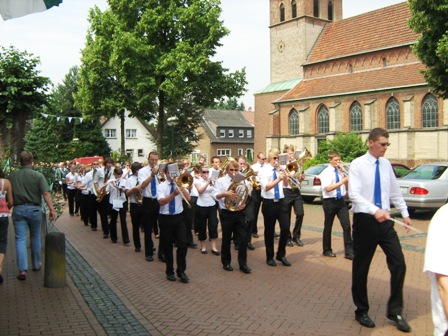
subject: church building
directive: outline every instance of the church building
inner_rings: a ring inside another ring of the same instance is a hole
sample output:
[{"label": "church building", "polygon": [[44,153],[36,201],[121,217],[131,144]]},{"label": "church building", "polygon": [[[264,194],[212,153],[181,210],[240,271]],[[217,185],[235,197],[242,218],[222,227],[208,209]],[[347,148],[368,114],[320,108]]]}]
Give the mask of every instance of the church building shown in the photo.
[{"label": "church building", "polygon": [[411,14],[407,2],[397,4],[342,20],[342,0],[270,0],[270,62],[271,84],[255,93],[255,153],[292,144],[299,150],[306,146],[314,155],[321,141],[334,139],[337,132],[351,132],[359,134],[365,139],[372,128],[383,127],[389,132],[391,145],[387,152],[387,159],[413,166],[426,161],[448,161],[448,100],[435,97],[420,71],[425,68],[410,48],[416,43],[418,36],[408,25]]}]

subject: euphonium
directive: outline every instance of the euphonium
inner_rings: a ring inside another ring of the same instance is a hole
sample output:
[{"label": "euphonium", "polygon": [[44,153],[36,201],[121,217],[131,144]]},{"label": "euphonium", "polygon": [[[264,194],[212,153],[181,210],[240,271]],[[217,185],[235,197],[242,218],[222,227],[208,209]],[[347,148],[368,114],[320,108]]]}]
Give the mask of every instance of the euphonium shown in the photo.
[{"label": "euphonium", "polygon": [[187,189],[189,189],[191,186],[193,182],[193,177],[188,173],[184,173],[179,176],[176,181],[176,187],[178,188],[179,192],[189,208],[191,208],[191,204],[188,201],[185,196],[180,189],[180,187]]},{"label": "euphonium", "polygon": [[[241,206],[245,204],[249,195],[249,188],[242,182],[232,182],[227,191],[233,191],[236,195],[236,199],[232,201],[230,198],[225,198],[224,203],[227,210],[232,211],[237,211]],[[250,179],[255,173],[251,167],[248,167],[241,172],[245,175],[245,179]]]}]

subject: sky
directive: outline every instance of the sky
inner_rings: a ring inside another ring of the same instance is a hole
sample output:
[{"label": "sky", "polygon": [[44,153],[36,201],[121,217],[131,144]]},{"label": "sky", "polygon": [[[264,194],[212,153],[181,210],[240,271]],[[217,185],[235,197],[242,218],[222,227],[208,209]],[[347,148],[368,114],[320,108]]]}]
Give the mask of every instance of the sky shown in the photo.
[{"label": "sky", "polygon": [[[42,75],[48,77],[55,85],[61,82],[72,66],[80,64],[81,51],[84,46],[88,25],[87,17],[90,8],[96,5],[103,10],[107,8],[107,0],[64,0],[61,5],[47,11],[5,21],[0,20],[0,45],[6,47],[12,45],[21,51],[26,51],[40,58],[41,62],[39,69]],[[269,0],[221,0],[222,18],[226,27],[232,32],[220,41],[223,46],[218,49],[214,61],[222,61],[224,67],[233,72],[246,67],[247,91],[239,100],[245,104],[246,109],[254,106],[254,93],[269,84],[270,75],[269,50]],[[403,0],[343,0],[343,17],[346,18],[383,7],[402,2]]]}]

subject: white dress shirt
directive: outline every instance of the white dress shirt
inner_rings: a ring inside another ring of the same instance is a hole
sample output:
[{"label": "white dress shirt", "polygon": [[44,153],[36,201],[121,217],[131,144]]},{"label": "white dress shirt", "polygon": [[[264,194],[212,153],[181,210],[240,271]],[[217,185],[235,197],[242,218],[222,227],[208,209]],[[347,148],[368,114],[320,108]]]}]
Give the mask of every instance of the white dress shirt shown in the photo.
[{"label": "white dress shirt", "polygon": [[[140,169],[138,173],[138,178],[140,185],[151,175],[152,171],[152,169],[150,165],[146,165],[146,166]],[[151,192],[151,181],[147,186],[147,187],[143,189],[143,197],[152,198],[157,198],[157,195],[153,196]],[[154,178],[156,182],[156,191],[159,184],[157,177],[158,176],[153,176],[153,180]]]},{"label": "white dress shirt", "polygon": [[198,184],[201,188],[202,187],[206,184],[207,184],[207,186],[203,193],[198,193],[197,205],[203,207],[210,207],[215,205],[216,203],[215,199],[213,198],[213,194],[215,191],[214,187],[210,185],[208,181],[201,178],[199,179],[195,179],[193,187],[197,190],[196,186],[194,185]]},{"label": "white dress shirt", "polygon": [[[126,179],[125,188],[125,190],[129,190],[134,188],[137,184],[138,180],[137,176],[133,175],[130,176],[130,177]],[[137,204],[138,202],[136,201],[134,193],[131,193],[131,195],[129,197],[130,202],[133,203]]]},{"label": "white dress shirt", "polygon": [[232,179],[229,175],[225,175],[217,180],[215,183],[213,195],[214,199],[218,202],[220,209],[226,209],[225,204],[225,197],[218,199],[217,196],[219,194],[225,193],[228,189],[231,183]]},{"label": "white dress shirt", "polygon": [[[319,176],[321,183],[323,198],[337,198],[337,189],[330,191],[326,191],[326,187],[337,183],[336,180],[336,176],[335,169],[336,169],[340,182],[344,177],[343,173],[338,169],[330,165],[321,172]],[[346,189],[346,185],[342,184],[339,188],[340,188],[341,194],[342,197],[346,195],[347,190]]]},{"label": "white dress shirt", "polygon": [[[377,159],[368,152],[366,154],[356,159],[350,164],[349,177],[349,196],[352,203],[351,211],[355,213],[367,213],[373,215],[379,208],[374,205],[374,191],[376,164]],[[382,210],[391,211],[390,200],[394,204],[396,209],[400,211],[403,218],[409,216],[408,210],[397,181],[391,163],[386,159],[380,156],[379,164],[381,187],[381,192]]]},{"label": "white dress shirt", "polygon": [[[163,206],[160,206],[160,210],[159,213],[165,215],[177,215],[183,212],[182,198],[181,194],[179,194],[175,196],[175,210],[174,214],[170,214],[169,209],[169,202]],[[167,180],[163,181],[165,182],[159,184],[157,188],[157,198],[159,201],[164,198],[170,195],[171,193],[171,184],[172,183]],[[176,185],[174,185],[174,189],[176,189]],[[140,177],[140,173],[141,169],[139,172]],[[173,183],[175,184],[174,180]]]},{"label": "white dress shirt", "polygon": [[[270,183],[274,181],[274,167],[270,164],[266,164],[258,173],[260,179],[261,189],[261,197],[266,199],[270,199],[275,200],[275,186],[268,191],[266,191],[266,186]],[[284,194],[283,189],[285,186],[283,180],[278,183],[280,199],[284,198]],[[281,174],[277,167],[276,172],[277,177]]]}]

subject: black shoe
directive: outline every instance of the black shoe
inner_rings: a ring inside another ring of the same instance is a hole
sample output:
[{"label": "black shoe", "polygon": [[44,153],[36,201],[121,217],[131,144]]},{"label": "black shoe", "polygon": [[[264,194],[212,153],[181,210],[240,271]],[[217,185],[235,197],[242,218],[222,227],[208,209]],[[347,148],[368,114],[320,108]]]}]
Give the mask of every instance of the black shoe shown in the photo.
[{"label": "black shoe", "polygon": [[267,265],[272,266],[277,266],[276,262],[272,259],[269,259],[266,261]]},{"label": "black shoe", "polygon": [[154,256],[147,256],[145,257],[146,261],[151,262],[154,260],[153,257]]},{"label": "black shoe", "polygon": [[98,228],[94,227],[90,229],[93,231],[97,231],[97,229]]},{"label": "black shoe", "polygon": [[248,249],[251,250],[255,250],[255,246],[251,243],[248,243],[247,246]]},{"label": "black shoe", "polygon": [[198,245],[195,243],[191,243],[186,245],[188,246],[186,247],[191,248],[196,248]]},{"label": "black shoe", "polygon": [[298,246],[304,246],[303,242],[299,239],[297,238],[293,238],[293,243],[294,243]]},{"label": "black shoe", "polygon": [[243,273],[247,274],[251,273],[251,269],[246,265],[242,265],[241,264],[240,269]]},{"label": "black shoe", "polygon": [[167,280],[172,281],[176,281],[176,278],[174,274],[170,274],[168,275],[167,276]]},{"label": "black shoe", "polygon": [[274,238],[279,238],[280,236],[281,235],[275,232],[274,233]]},{"label": "black shoe", "polygon": [[188,276],[184,273],[180,273],[179,275],[178,273],[178,276],[180,279],[182,283],[188,283],[189,281],[189,280]]},{"label": "black shoe", "polygon": [[201,250],[202,255],[203,254],[207,254],[208,253],[206,249],[202,249],[204,250]]},{"label": "black shoe", "polygon": [[224,270],[229,271],[233,271],[233,267],[229,264],[225,265],[223,267]]},{"label": "black shoe", "polygon": [[220,254],[220,252],[219,251],[211,250],[211,253],[216,256],[219,256]]},{"label": "black shoe", "polygon": [[327,257],[336,257],[336,255],[331,251],[326,251],[322,253],[324,254],[323,255]]},{"label": "black shoe", "polygon": [[287,246],[292,247],[295,245],[293,243],[289,238],[286,243]]},{"label": "black shoe", "polygon": [[141,252],[141,248],[135,248],[135,252]]},{"label": "black shoe", "polygon": [[277,260],[281,262],[284,266],[291,266],[291,263],[285,258],[287,257],[278,257],[277,255],[276,260]]},{"label": "black shoe", "polygon": [[373,328],[375,327],[375,323],[373,321],[368,315],[367,313],[363,313],[365,314],[357,315],[355,317],[356,321],[357,321],[363,326],[369,328]]},{"label": "black shoe", "polygon": [[112,240],[112,243],[116,244],[117,242],[117,240]]},{"label": "black shoe", "polygon": [[164,256],[165,255],[158,255],[159,262],[160,261],[164,263],[166,262],[166,260]]},{"label": "black shoe", "polygon": [[351,253],[347,254],[345,256],[346,259],[353,260],[354,259],[354,255]]},{"label": "black shoe", "polygon": [[26,272],[26,271],[24,272],[20,272],[18,276],[17,277],[18,280],[22,281],[26,280],[27,277]]},{"label": "black shoe", "polygon": [[109,235],[107,234],[103,234],[103,239],[108,239],[109,237]]},{"label": "black shoe", "polygon": [[397,329],[403,332],[410,332],[411,330],[411,328],[406,321],[401,315],[397,315],[387,314],[387,318],[395,322]]},{"label": "black shoe", "polygon": [[156,248],[154,247],[153,246],[152,251],[156,251]]},{"label": "black shoe", "polygon": [[253,233],[252,236],[254,238],[259,238],[259,235],[257,233]]}]

